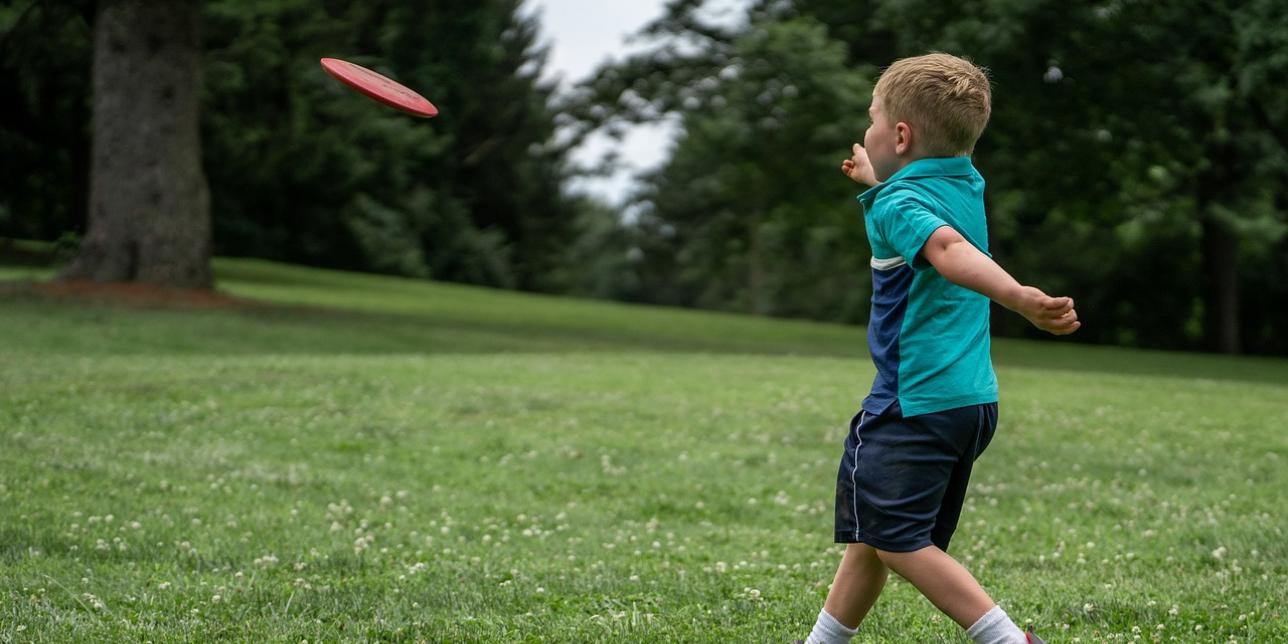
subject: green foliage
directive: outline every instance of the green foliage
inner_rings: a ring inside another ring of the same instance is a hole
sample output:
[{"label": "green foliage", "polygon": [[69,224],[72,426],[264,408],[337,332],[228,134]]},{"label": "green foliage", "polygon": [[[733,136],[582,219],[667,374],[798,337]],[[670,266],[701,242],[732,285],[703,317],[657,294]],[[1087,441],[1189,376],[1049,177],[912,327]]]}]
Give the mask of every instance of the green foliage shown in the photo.
[{"label": "green foliage", "polygon": [[[1281,303],[1288,293],[1288,65],[1288,35],[1277,0],[1202,3],[1026,0],[759,0],[745,6],[744,20],[711,21],[704,0],[676,0],[641,34],[651,48],[601,69],[596,77],[557,101],[539,76],[545,53],[536,42],[537,24],[518,0],[394,2],[209,0],[206,5],[203,133],[218,252],[457,281],[823,320],[863,321],[867,312],[866,244],[853,186],[835,168],[866,125],[862,113],[878,69],[896,58],[938,49],[963,55],[989,68],[995,85],[994,115],[974,157],[989,183],[990,246],[1001,263],[1023,281],[1076,297],[1084,323],[1077,340],[1163,348],[1231,348],[1220,332],[1233,323],[1247,352],[1288,354]],[[0,1],[0,99],[7,107],[0,137],[0,235],[37,239],[73,239],[83,226],[88,184],[89,73],[94,2]],[[627,216],[566,192],[567,148],[596,129],[619,134],[624,124],[666,119],[680,123],[682,133],[667,164],[650,174]],[[367,101],[323,75],[316,64],[319,56],[349,57],[424,91],[443,111],[432,121],[417,121]],[[999,315],[993,327],[1002,335],[1031,336],[1038,333],[1015,316]]]},{"label": "green foliage", "polygon": [[[545,277],[558,258],[560,241],[570,234],[562,188],[563,152],[548,145],[553,137],[553,116],[546,106],[550,90],[536,80],[544,54],[535,48],[535,22],[519,15],[519,2],[507,0],[463,5],[448,11],[434,3],[368,2],[364,3],[264,2],[221,0],[208,5],[207,149],[219,247],[229,252],[312,263],[506,286],[554,288]],[[433,121],[418,121],[366,101],[320,72],[317,59],[334,55],[368,66],[424,92],[442,111]]]},{"label": "green foliage", "polygon": [[[844,245],[819,245],[817,263],[800,244],[767,245],[764,240],[805,239],[819,222],[849,222],[861,216],[854,204],[834,217],[829,200],[846,182],[832,169],[866,125],[850,99],[804,105],[791,117],[810,126],[789,137],[762,136],[747,104],[775,73],[823,95],[854,95],[853,85],[873,81],[878,67],[898,58],[939,50],[966,56],[990,69],[995,89],[993,118],[973,156],[990,185],[987,195],[994,255],[1021,280],[1076,297],[1085,324],[1077,339],[1152,347],[1214,347],[1221,320],[1237,319],[1247,350],[1269,353],[1288,352],[1276,303],[1286,296],[1282,257],[1287,256],[1288,94],[1276,80],[1288,71],[1288,35],[1273,1],[1194,6],[1190,3],[1070,3],[1049,1],[975,0],[970,2],[809,0],[755,2],[733,28],[704,23],[701,0],[671,3],[668,14],[644,32],[658,43],[654,49],[603,70],[583,88],[581,118],[586,127],[611,127],[615,119],[646,120],[677,116],[686,129],[666,166],[649,178],[643,198],[640,247],[662,257],[648,299],[747,311],[861,319],[866,313],[855,257],[866,253],[862,239],[846,237]],[[743,80],[720,78],[739,47],[778,29],[796,45],[763,58],[767,71],[749,78],[740,103],[716,109],[693,96],[726,91]],[[1038,333],[1020,319],[1000,315],[994,328],[1012,336]],[[1234,310],[1218,310],[1230,290],[1245,293]],[[756,266],[768,267],[784,288],[771,287]],[[1238,265],[1228,280],[1214,267]]]},{"label": "green foliage", "polygon": [[5,118],[0,119],[0,234],[12,237],[54,240],[65,232],[82,225],[88,194],[90,104],[88,91],[92,48],[91,27],[94,3],[89,0],[64,0],[56,3],[33,0],[0,0],[0,106]]},{"label": "green foliage", "polygon": [[[340,2],[212,0],[205,3],[202,126],[204,160],[211,190],[216,252],[545,291],[564,287],[554,278],[568,238],[575,237],[573,203],[564,193],[565,149],[554,144],[554,115],[548,105],[552,88],[538,80],[546,53],[536,43],[538,25],[517,0],[477,2]],[[4,2],[0,4],[0,96],[13,116],[0,129],[0,235],[52,239],[85,226],[93,2]],[[332,80],[317,64],[322,56],[342,57],[373,68],[422,91],[440,108],[440,116],[432,121],[417,120],[371,102]]]},{"label": "green foliage", "polygon": [[[895,57],[936,49],[966,54],[991,70],[996,90],[993,119],[975,155],[990,184],[993,209],[996,253],[1024,279],[1075,295],[1084,318],[1083,339],[1147,346],[1219,348],[1216,336],[1222,318],[1241,320],[1245,345],[1255,352],[1284,352],[1283,334],[1263,332],[1277,315],[1259,304],[1266,247],[1286,250],[1284,205],[1266,197],[1283,191],[1288,164],[1281,130],[1288,112],[1261,107],[1283,90],[1263,83],[1268,69],[1285,70],[1282,56],[1264,56],[1286,32],[1264,3],[1217,3],[1198,10],[1189,3],[1073,3],[982,0],[960,8],[932,2],[883,3],[882,21],[896,37]],[[1220,311],[1223,291],[1247,293],[1236,309]],[[1221,277],[1222,265],[1239,265],[1227,280]]]},{"label": "green foliage", "polygon": [[829,320],[858,320],[866,294],[860,275],[866,260],[850,250],[862,243],[862,223],[852,213],[854,191],[838,180],[822,188],[818,177],[835,178],[847,134],[846,114],[855,119],[865,111],[870,82],[847,67],[844,48],[827,38],[824,26],[812,20],[763,23],[727,43],[711,40],[711,49],[685,60],[670,59],[669,48],[656,55],[690,84],[675,84],[673,75],[651,72],[640,80],[606,70],[592,90],[602,98],[615,92],[623,109],[652,104],[627,118],[638,117],[652,109],[680,110],[683,132],[667,164],[648,179],[643,209],[634,226],[643,257],[630,274],[641,300]]}]

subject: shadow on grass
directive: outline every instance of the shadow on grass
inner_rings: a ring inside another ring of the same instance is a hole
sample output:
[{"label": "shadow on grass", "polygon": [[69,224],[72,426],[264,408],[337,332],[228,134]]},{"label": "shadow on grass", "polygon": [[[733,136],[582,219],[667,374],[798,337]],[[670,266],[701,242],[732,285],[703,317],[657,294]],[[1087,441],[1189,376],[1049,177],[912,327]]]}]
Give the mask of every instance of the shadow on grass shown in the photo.
[{"label": "shadow on grass", "polygon": [[[18,349],[65,353],[83,351],[94,354],[169,352],[184,354],[475,354],[498,353],[634,352],[810,356],[867,360],[862,328],[835,326],[835,342],[783,332],[773,337],[737,337],[736,333],[710,333],[736,316],[713,317],[710,329],[686,338],[684,327],[702,330],[702,318],[688,313],[673,326],[653,333],[588,322],[572,314],[543,319],[471,319],[457,311],[452,319],[419,313],[369,312],[226,298],[225,307],[191,306],[182,301],[113,301],[52,295],[35,282],[0,282],[0,332],[0,349],[11,343]],[[1277,384],[1288,385],[1288,359],[1126,349],[1082,344],[1061,340],[1043,341],[994,339],[994,359],[997,366],[1112,374]]]}]

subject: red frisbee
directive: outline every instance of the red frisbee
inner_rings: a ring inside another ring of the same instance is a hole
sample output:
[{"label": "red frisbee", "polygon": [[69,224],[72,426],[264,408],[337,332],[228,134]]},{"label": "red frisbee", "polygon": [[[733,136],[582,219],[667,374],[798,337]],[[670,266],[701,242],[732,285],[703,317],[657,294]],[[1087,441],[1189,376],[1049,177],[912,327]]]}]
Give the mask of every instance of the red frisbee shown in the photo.
[{"label": "red frisbee", "polygon": [[332,58],[322,58],[320,62],[325,71],[335,78],[361,93],[369,97],[399,110],[421,117],[432,117],[438,114],[437,108],[421,95],[401,84],[378,73],[361,66],[343,60]]}]

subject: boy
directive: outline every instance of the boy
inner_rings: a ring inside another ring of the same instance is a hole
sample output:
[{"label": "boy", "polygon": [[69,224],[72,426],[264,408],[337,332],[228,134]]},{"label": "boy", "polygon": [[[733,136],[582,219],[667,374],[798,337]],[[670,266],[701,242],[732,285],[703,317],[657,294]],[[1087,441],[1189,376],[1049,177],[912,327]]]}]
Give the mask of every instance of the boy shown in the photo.
[{"label": "boy", "polygon": [[825,603],[807,643],[848,643],[883,588],[889,569],[901,575],[980,644],[1040,642],[1019,629],[965,568],[945,553],[959,516],[972,464],[991,440],[997,417],[997,387],[989,353],[989,298],[1022,315],[1038,327],[1061,336],[1080,327],[1070,297],[1051,298],[1036,288],[1021,285],[989,258],[983,200],[984,182],[969,157],[989,118],[991,98],[988,78],[982,70],[962,58],[937,53],[895,61],[878,79],[869,111],[872,123],[841,170],[854,181],[873,186],[860,196],[872,252],[873,294],[868,339],[877,374],[871,391],[851,423],[837,480],[835,541],[848,544]]}]

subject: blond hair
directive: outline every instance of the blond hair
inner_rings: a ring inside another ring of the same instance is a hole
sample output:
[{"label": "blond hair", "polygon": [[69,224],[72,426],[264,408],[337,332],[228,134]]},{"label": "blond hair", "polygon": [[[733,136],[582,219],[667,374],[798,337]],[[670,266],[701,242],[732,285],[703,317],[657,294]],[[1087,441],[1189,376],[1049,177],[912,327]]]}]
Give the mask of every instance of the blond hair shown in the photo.
[{"label": "blond hair", "polygon": [[991,112],[991,90],[986,71],[965,59],[942,53],[930,54],[897,60],[882,72],[873,93],[882,99],[882,108],[893,124],[902,121],[913,125],[922,142],[924,152],[932,156],[954,156],[970,153],[985,128]]}]

